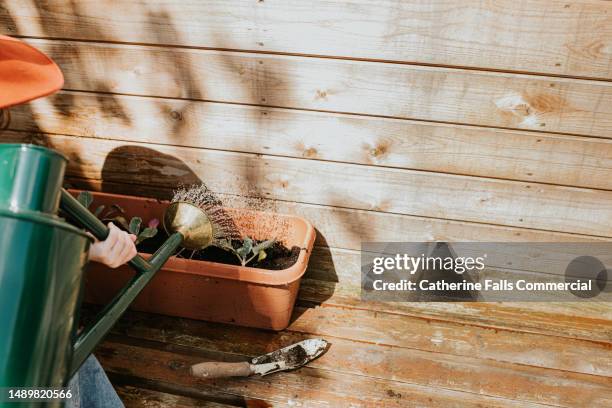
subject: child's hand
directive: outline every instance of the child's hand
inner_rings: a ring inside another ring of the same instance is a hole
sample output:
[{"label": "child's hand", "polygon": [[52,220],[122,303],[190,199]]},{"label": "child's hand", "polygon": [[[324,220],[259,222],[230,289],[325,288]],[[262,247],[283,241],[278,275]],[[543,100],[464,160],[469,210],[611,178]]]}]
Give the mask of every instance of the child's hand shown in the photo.
[{"label": "child's hand", "polygon": [[126,263],[134,257],[137,253],[136,247],[134,243],[137,237],[134,235],[121,230],[112,223],[108,224],[110,232],[106,240],[102,241],[97,241],[91,246],[89,254],[90,260],[104,264],[112,268],[116,268]]}]

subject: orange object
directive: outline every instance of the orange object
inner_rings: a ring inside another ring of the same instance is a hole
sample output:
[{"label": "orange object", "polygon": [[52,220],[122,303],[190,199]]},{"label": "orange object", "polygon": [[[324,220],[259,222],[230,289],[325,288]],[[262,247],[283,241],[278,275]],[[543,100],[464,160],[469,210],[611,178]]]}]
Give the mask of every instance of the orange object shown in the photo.
[{"label": "orange object", "polygon": [[[300,280],[306,269],[315,238],[315,230],[309,222],[299,217],[258,211],[227,209],[241,233],[257,240],[276,238],[288,247],[297,246],[302,248],[295,264],[285,270],[270,270],[211,262],[172,257],[167,262],[131,305],[132,309],[146,312],[276,330],[283,330],[289,323],[299,287]],[[85,302],[107,304],[135,273],[126,265],[116,269],[110,269],[101,264],[91,263],[87,270]],[[126,218],[140,216],[145,223],[154,218],[161,219],[168,202],[138,197],[100,193],[93,193],[93,208],[103,204],[108,208],[115,203],[124,209]],[[150,254],[140,254],[147,259]]]},{"label": "orange object", "polygon": [[19,40],[9,37],[0,35],[0,109],[26,102],[56,92],[63,86],[64,80],[61,70],[50,58],[35,48]]}]

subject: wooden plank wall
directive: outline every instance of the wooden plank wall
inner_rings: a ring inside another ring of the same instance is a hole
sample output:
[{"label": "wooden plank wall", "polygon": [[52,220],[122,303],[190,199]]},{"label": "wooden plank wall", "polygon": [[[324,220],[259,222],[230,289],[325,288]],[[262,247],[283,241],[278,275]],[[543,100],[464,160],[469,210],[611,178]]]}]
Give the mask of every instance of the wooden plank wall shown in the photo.
[{"label": "wooden plank wall", "polygon": [[[86,188],[163,197],[179,183],[205,182],[216,192],[232,195],[246,192],[276,201],[276,208],[305,215],[319,230],[315,259],[309,277],[320,282],[337,282],[337,293],[358,296],[360,242],[368,240],[409,241],[434,240],[559,241],[608,240],[612,239],[612,2],[597,0],[404,1],[394,0],[309,1],[132,1],[0,0],[0,33],[20,37],[53,56],[66,76],[62,93],[13,110],[2,140],[35,141],[61,150],[71,158],[68,175],[73,184]],[[555,309],[577,314],[592,314],[594,309],[557,305]],[[456,315],[479,320],[466,309],[454,308]],[[435,306],[428,313],[448,313],[451,307]]]}]

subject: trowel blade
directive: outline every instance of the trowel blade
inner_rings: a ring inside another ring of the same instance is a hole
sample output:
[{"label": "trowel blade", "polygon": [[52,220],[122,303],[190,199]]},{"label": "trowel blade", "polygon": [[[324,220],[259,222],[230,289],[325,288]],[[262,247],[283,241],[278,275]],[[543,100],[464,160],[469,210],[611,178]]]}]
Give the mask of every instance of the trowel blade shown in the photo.
[{"label": "trowel blade", "polygon": [[252,368],[254,372],[263,376],[269,374],[280,371],[296,369],[304,365],[317,358],[326,351],[329,343],[325,340],[321,339],[308,339],[261,356],[256,357],[251,360]]}]

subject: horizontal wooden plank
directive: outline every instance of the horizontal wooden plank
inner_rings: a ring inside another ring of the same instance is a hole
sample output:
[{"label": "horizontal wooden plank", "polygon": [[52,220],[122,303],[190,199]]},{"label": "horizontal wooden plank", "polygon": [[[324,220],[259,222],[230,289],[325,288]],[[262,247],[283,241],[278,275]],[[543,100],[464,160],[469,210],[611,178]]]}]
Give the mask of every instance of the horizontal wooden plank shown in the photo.
[{"label": "horizontal wooden plank", "polygon": [[[266,387],[268,400],[285,400],[287,393],[306,406],[317,406],[324,402],[331,406],[349,406],[359,401],[367,406],[380,406],[381,402],[391,402],[395,406],[401,406],[411,397],[398,390],[402,397],[396,399],[373,388],[380,384],[395,390],[396,384],[404,386],[415,384],[429,391],[428,398],[432,398],[432,394],[439,391],[441,399],[448,396],[448,390],[469,395],[466,402],[480,401],[485,407],[497,399],[506,404],[512,400],[525,403],[553,405],[571,407],[584,404],[590,407],[605,407],[611,397],[608,378],[514,365],[491,363],[481,360],[476,362],[452,356],[418,352],[414,350],[401,354],[402,349],[348,342],[335,338],[330,349],[318,362],[340,360],[344,367],[352,367],[359,375],[312,367],[308,367],[293,373],[285,373],[271,377],[209,381],[190,378],[187,372],[188,365],[205,360],[211,360],[197,355],[199,349],[168,346],[164,343],[145,342],[139,339],[126,344],[114,337],[111,341],[106,341],[99,350],[98,357],[106,369],[120,372],[129,370],[130,374],[188,385],[195,384],[222,387],[228,392],[235,390],[257,398],[256,389]],[[369,370],[376,370],[375,366],[386,369],[395,380],[381,380],[367,375]],[[435,407],[438,403],[428,404]]]},{"label": "horizontal wooden plank", "polygon": [[[362,225],[372,225],[366,233],[369,241],[400,241],[402,237],[411,242],[420,241],[526,242],[609,242],[611,238],[492,225],[417,217],[366,210],[358,210],[293,202],[217,194],[219,198],[233,208],[251,208],[256,205],[264,211],[271,211],[280,213],[301,215],[316,224],[318,233],[316,243],[323,246],[332,245],[342,248],[360,249],[360,241],[355,240],[356,233]],[[112,183],[103,183],[98,180],[67,177],[68,186],[84,190],[112,192],[129,195],[138,195],[163,199],[168,199],[173,189],[165,189],[147,185]],[[248,204],[255,202],[263,204]]]},{"label": "horizontal wooden plank", "polygon": [[407,315],[492,328],[506,329],[531,333],[547,334],[563,337],[588,340],[608,343],[612,343],[612,321],[610,320],[608,303],[604,303],[514,302],[488,303],[480,302],[388,302],[362,301],[358,289],[353,286],[311,279],[302,279],[299,296],[301,302],[307,301],[307,305],[317,304],[348,308]]},{"label": "horizontal wooden plank", "polygon": [[112,6],[113,18],[108,20],[109,5],[102,2],[70,2],[66,0],[53,0],[30,2],[7,0],[0,10],[0,24],[4,33],[37,36],[239,49],[376,59],[542,72],[557,74],[612,78],[609,47],[612,40],[611,4],[600,1],[586,1],[530,0],[519,5],[510,0],[493,2],[437,0],[428,2],[391,0],[313,1],[307,4],[297,1],[200,1],[194,0],[179,2],[115,1]]},{"label": "horizontal wooden plank", "polygon": [[[315,246],[309,262],[309,266],[301,287],[300,298],[305,301],[378,311],[385,310],[428,318],[441,319],[469,324],[483,325],[514,330],[566,336],[612,342],[612,311],[607,302],[564,302],[554,301],[489,303],[485,306],[470,304],[464,304],[455,308],[452,304],[442,303],[408,303],[384,305],[382,302],[368,303],[361,302],[361,253],[355,250]],[[524,316],[534,312],[538,316],[533,322],[524,320]],[[574,322],[587,318],[579,324]]]},{"label": "horizontal wooden plank", "polygon": [[186,146],[375,165],[575,186],[612,189],[612,140],[482,128],[371,117],[203,102],[187,102],[179,100],[63,91],[59,95],[11,109],[11,128],[69,135]]},{"label": "horizontal wooden plank", "polygon": [[95,91],[181,98],[387,116],[415,119],[588,135],[609,138],[612,130],[612,83],[608,82],[539,77],[523,75],[357,61],[349,61],[273,55],[159,47],[41,40],[27,40],[33,45],[48,53],[58,62],[66,77],[65,89]]},{"label": "horizontal wooden plank", "polygon": [[[432,173],[251,154],[207,150],[181,147],[131,143],[127,147],[123,142],[45,134],[44,140],[71,158],[68,171],[71,176],[115,182],[129,182],[174,188],[180,184],[204,182],[214,191],[225,194],[253,195],[275,199],[366,210],[542,229],[602,236],[612,236],[612,192],[606,191]],[[355,231],[359,241],[370,241],[367,224],[362,230]]]},{"label": "horizontal wooden plank", "polygon": [[480,364],[486,364],[481,360],[490,360],[597,375],[612,377],[612,344],[590,342],[544,335],[462,325],[455,323],[409,318],[404,315],[379,313],[381,312],[327,307],[295,310],[299,317],[290,325],[290,330],[324,337],[329,336],[426,351],[478,359]]},{"label": "horizontal wooden plank", "polygon": [[[440,241],[509,242],[609,242],[611,238],[606,238],[512,227],[453,221],[385,213],[368,210],[359,210],[266,199],[253,200],[248,197],[219,194],[220,199],[230,207],[239,208],[256,207],[268,211],[299,215],[311,221],[317,228],[317,245],[359,250],[363,241],[405,241],[409,242]],[[172,194],[172,188],[137,184],[112,182],[103,182],[99,180],[70,177],[68,181],[73,187],[94,191],[102,191],[164,199],[169,199]]]},{"label": "horizontal wooden plank", "polygon": [[[496,265],[496,260],[504,255],[503,250],[512,244],[504,243],[486,251],[487,256],[486,269],[477,273],[469,273],[463,274],[468,280],[485,284],[485,279],[497,282],[506,280],[515,282],[522,279],[528,282],[541,283],[553,282],[557,283],[566,281],[565,270],[570,261],[580,256],[584,256],[585,252],[568,255],[565,261],[559,260],[558,264],[553,266],[552,248],[543,258],[535,254],[533,258],[535,269],[530,269],[529,265],[517,265],[511,269]],[[360,252],[335,248],[317,247],[313,249],[307,278],[339,283],[346,289],[351,288],[357,294],[361,293],[362,272],[362,265],[372,261],[371,254],[365,254],[371,261],[362,261]],[[479,293],[474,300],[493,302],[500,301],[550,303],[578,302],[586,304],[583,306],[563,309],[569,311],[581,310],[585,316],[595,316],[612,320],[612,309],[603,305],[612,300],[612,296],[605,292],[599,292],[596,298],[590,299],[581,299],[569,293],[549,292],[540,292],[536,298],[533,293],[516,293],[511,294],[487,291]],[[386,301],[424,301],[427,299],[419,299],[415,293],[397,293],[395,298],[387,297]],[[517,252],[525,253],[527,246],[523,245],[516,247]],[[612,264],[612,257],[605,260],[600,260],[607,265]],[[605,245],[601,252],[610,251],[609,245]],[[607,285],[612,285],[612,278],[607,278]],[[529,247],[537,247],[537,243],[529,243]],[[455,250],[460,245],[452,245]],[[378,299],[383,301],[383,296]],[[464,252],[461,256],[467,256]],[[582,250],[588,251],[587,247]],[[546,247],[551,248],[547,243]],[[558,249],[563,250],[563,246]],[[587,245],[592,248],[591,244]]]},{"label": "horizontal wooden plank", "polygon": [[161,380],[135,376],[125,372],[111,372],[106,369],[106,373],[114,386],[121,386],[126,385],[148,390],[154,390],[156,391],[197,400],[201,404],[205,406],[214,402],[223,407],[231,406],[234,407],[259,408],[267,408],[273,405],[271,401],[257,398],[228,393],[221,389],[215,389],[211,387],[197,388]]},{"label": "horizontal wooden plank", "polygon": [[[300,289],[299,299],[307,305],[320,304],[345,308],[404,314],[417,317],[532,333],[548,334],[563,337],[582,339],[612,343],[612,313],[607,302],[570,302],[548,301],[528,302],[464,303],[460,304],[439,302],[404,302],[400,303],[366,302],[361,301],[361,285],[360,253],[356,251],[334,248],[315,247],[309,263],[309,267]],[[530,318],[524,319],[527,314]]]},{"label": "horizontal wooden plank", "polygon": [[118,394],[126,408],[186,408],[190,407],[213,408],[226,408],[233,407],[233,405],[224,404],[176,395],[159,391],[125,385],[115,386]]},{"label": "horizontal wooden plank", "polygon": [[[363,406],[402,407],[409,403],[417,406],[438,407],[482,407],[482,403],[492,407],[524,407],[533,405],[442,389],[438,389],[395,381],[379,380],[367,377],[350,375],[311,368],[305,368],[301,370],[263,378],[253,377],[246,379],[206,380],[196,379],[188,374],[186,369],[189,365],[203,361],[202,354],[210,357],[211,353],[203,350],[182,350],[183,354],[127,345],[120,343],[107,341],[98,347],[96,354],[112,378],[114,374],[127,375],[147,380],[154,383],[161,382],[174,384],[186,390],[191,389],[199,393],[243,396],[245,400],[263,400],[275,407],[295,406],[299,404],[306,407],[348,407]],[[246,358],[235,355],[217,353],[212,356],[221,361],[234,361]]]},{"label": "horizontal wooden plank", "polygon": [[[113,330],[117,333],[134,338],[166,342],[179,345],[242,354],[262,354],[308,337],[318,337],[338,339],[459,356],[588,374],[612,377],[612,348],[610,344],[559,337],[555,336],[489,328],[391,313],[328,306],[312,308],[296,307],[291,325],[282,334],[206,322],[134,312],[126,314]],[[313,367],[342,370],[355,370],[354,366],[344,367],[345,362],[328,359],[312,364]],[[391,374],[381,367],[367,367],[367,375],[391,379]]]}]

